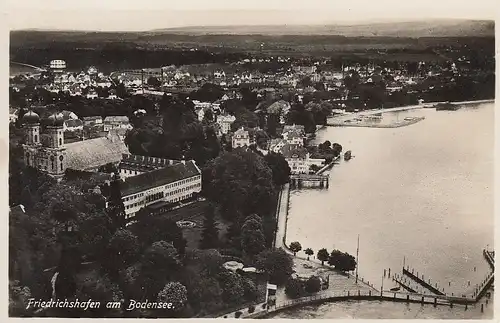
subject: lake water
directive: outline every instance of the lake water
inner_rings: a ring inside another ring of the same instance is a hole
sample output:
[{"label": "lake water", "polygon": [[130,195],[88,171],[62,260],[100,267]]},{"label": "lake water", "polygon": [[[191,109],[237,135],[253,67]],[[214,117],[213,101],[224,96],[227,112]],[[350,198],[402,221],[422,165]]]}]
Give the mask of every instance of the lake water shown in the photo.
[{"label": "lake water", "polygon": [[334,166],[330,173],[330,186],[328,190],[310,189],[292,191],[286,241],[300,241],[304,249],[310,247],[316,252],[319,248],[337,249],[356,255],[357,236],[360,235],[359,261],[359,275],[380,288],[384,269],[401,272],[403,262],[420,273],[446,292],[458,294],[470,293],[490,271],[481,251],[489,245],[492,250],[494,241],[493,187],[494,139],[494,104],[484,104],[476,107],[466,107],[456,111],[439,111],[424,109],[384,114],[384,118],[403,118],[413,116],[425,116],[425,120],[407,127],[389,129],[332,127],[319,131],[316,142],[330,141],[340,143],[345,150],[352,150],[354,158]]}]

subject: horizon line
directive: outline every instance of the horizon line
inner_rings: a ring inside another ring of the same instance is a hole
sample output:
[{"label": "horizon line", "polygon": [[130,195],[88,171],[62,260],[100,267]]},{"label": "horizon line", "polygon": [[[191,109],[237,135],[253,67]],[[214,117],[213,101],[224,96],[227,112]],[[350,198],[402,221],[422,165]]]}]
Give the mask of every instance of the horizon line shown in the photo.
[{"label": "horizon line", "polygon": [[461,18],[441,18],[431,17],[433,18],[409,19],[401,19],[393,18],[383,19],[349,20],[327,22],[309,23],[282,23],[274,24],[270,23],[258,24],[222,24],[190,25],[184,25],[143,29],[132,29],[128,30],[118,29],[96,29],[74,28],[42,27],[14,28],[9,28],[10,32],[26,31],[55,32],[84,32],[107,33],[111,33],[115,32],[122,33],[132,33],[145,32],[166,31],[170,30],[174,31],[183,29],[196,28],[249,27],[284,27],[288,26],[299,27],[341,26],[343,27],[356,26],[363,26],[379,24],[416,23],[414,22],[445,21],[463,21],[490,22],[495,23],[495,19]]}]

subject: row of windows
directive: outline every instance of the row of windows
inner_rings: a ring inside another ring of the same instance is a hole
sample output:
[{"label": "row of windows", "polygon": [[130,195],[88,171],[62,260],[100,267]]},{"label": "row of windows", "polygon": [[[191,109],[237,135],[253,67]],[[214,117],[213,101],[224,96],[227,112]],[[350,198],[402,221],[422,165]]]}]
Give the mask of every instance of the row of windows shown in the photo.
[{"label": "row of windows", "polygon": [[139,202],[135,203],[125,206],[125,209],[128,209],[136,207],[142,205],[140,204],[144,204],[142,202]]},{"label": "row of windows", "polygon": [[135,199],[139,197],[145,196],[144,195],[144,193],[140,193],[127,197],[124,198],[124,201],[127,201]]},{"label": "row of windows", "polygon": [[197,187],[201,187],[201,183],[195,183],[197,184],[190,185],[190,186],[166,193],[167,196],[175,195],[181,192],[185,192],[192,189]]},{"label": "row of windows", "polygon": [[146,203],[148,203],[154,201],[155,201],[164,197],[165,196],[164,192],[158,192],[160,193],[153,194],[146,197]]},{"label": "row of windows", "polygon": [[[181,201],[185,199],[193,196],[193,193],[189,193],[180,197],[175,198],[171,200],[168,201],[170,202],[176,202]],[[125,208],[126,210],[134,208],[142,205],[144,203],[140,202],[138,202],[125,206]],[[152,201],[158,199],[160,199],[164,197],[165,196],[160,194],[157,194],[153,195],[147,197],[155,197],[150,200]]]},{"label": "row of windows", "polygon": [[166,189],[174,187],[180,186],[193,181],[198,180],[202,177],[200,176],[196,176],[194,177],[193,177],[183,180],[173,183],[166,185],[165,188]]},{"label": "row of windows", "polygon": [[[170,184],[165,186],[165,189],[182,185],[193,181],[198,180],[202,177],[201,176],[197,176],[195,177],[194,177],[177,182]],[[140,193],[127,197],[123,199],[125,202],[131,200],[144,196],[144,193]],[[193,188],[197,186],[201,186],[201,182],[196,184],[188,187],[185,189]],[[177,190],[174,192],[179,192],[182,190]],[[173,194],[168,194],[171,195]]]},{"label": "row of windows", "polygon": [[141,174],[141,173],[137,171],[128,170],[124,169],[126,170],[123,170],[124,174],[138,175]]}]

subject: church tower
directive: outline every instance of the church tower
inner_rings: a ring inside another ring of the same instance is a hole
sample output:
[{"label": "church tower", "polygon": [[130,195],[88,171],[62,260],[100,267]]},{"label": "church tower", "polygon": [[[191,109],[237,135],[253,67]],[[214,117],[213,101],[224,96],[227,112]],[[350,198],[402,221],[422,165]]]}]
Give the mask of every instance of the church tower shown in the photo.
[{"label": "church tower", "polygon": [[22,116],[22,122],[25,132],[25,143],[23,146],[24,161],[26,165],[37,168],[38,167],[38,163],[37,159],[38,151],[41,146],[40,141],[40,119],[39,115],[34,112],[30,110]]},{"label": "church tower", "polygon": [[46,148],[48,159],[48,165],[47,170],[48,174],[53,176],[57,178],[62,178],[66,170],[66,149],[64,145],[64,135],[63,128],[64,120],[61,114],[58,115],[54,114],[47,119],[47,124],[46,128],[49,135],[49,140],[48,147]]}]

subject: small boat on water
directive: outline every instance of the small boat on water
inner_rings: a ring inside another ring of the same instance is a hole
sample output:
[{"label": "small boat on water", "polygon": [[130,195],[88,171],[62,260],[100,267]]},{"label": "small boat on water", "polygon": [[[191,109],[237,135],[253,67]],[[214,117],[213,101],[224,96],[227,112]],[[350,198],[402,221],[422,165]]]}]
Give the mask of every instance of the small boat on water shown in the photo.
[{"label": "small boat on water", "polygon": [[344,155],[344,160],[347,161],[351,159],[352,158],[352,154],[350,150],[348,152],[347,150],[345,154]]},{"label": "small boat on water", "polygon": [[393,287],[395,288],[391,288],[390,291],[396,292],[400,290],[400,287]]}]

